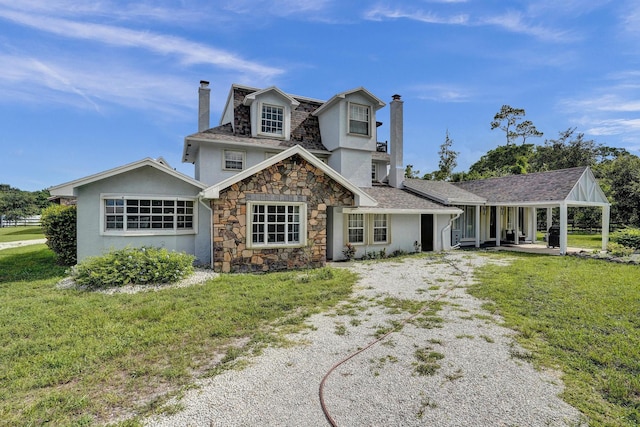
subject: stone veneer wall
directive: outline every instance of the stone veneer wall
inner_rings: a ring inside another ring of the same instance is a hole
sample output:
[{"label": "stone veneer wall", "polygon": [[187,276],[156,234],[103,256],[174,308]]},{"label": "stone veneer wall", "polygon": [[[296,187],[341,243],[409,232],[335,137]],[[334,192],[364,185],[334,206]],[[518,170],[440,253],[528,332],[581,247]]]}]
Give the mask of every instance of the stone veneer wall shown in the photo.
[{"label": "stone veneer wall", "polygon": [[[353,206],[354,200],[352,193],[301,157],[296,155],[272,166],[222,191],[219,199],[212,200],[213,222],[214,267],[216,271],[227,272],[259,272],[322,266],[326,263],[327,225],[327,210],[329,206]],[[287,201],[296,202],[305,201],[307,205],[307,246],[300,248],[251,249],[246,246],[247,237],[251,232],[247,226],[247,201]]]}]

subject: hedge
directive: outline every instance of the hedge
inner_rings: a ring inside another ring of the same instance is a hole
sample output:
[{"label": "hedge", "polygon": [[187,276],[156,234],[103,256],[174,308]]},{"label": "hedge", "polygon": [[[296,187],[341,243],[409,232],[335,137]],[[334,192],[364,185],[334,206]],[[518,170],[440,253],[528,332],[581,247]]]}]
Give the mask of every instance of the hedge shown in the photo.
[{"label": "hedge", "polygon": [[77,212],[75,206],[52,205],[42,210],[41,221],[41,225],[49,247],[56,255],[58,263],[65,265],[75,265],[77,261]]}]

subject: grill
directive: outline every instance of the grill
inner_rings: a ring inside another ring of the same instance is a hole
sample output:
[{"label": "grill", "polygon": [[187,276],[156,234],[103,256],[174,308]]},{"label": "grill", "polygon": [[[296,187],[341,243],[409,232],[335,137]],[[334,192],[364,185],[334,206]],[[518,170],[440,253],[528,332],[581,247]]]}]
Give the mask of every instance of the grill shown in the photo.
[{"label": "grill", "polygon": [[560,245],[560,228],[558,225],[554,225],[549,228],[547,236],[547,242],[549,247],[553,247],[553,248],[561,246]]}]

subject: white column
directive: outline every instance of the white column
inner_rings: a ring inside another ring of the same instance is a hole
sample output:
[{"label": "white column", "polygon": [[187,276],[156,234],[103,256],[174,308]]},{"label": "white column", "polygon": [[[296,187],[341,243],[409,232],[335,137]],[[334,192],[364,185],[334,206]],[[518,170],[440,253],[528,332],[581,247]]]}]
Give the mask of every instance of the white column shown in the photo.
[{"label": "white column", "polygon": [[513,227],[514,237],[514,241],[515,245],[519,245],[519,209],[517,206],[513,208],[514,210],[514,220]]},{"label": "white column", "polygon": [[608,205],[603,206],[602,211],[602,251],[606,251],[609,239],[610,214],[610,205],[606,204]]},{"label": "white column", "polygon": [[528,208],[529,212],[529,219],[530,227],[529,231],[530,239],[532,243],[536,243],[537,237],[537,209],[536,207]]},{"label": "white column", "polygon": [[475,247],[478,248],[480,247],[480,232],[481,234],[480,225],[480,214],[481,206],[477,205],[475,211]]},{"label": "white column", "polygon": [[501,221],[502,221],[501,214],[501,206],[496,206],[496,219],[495,217],[496,223],[496,246],[500,247],[501,234],[502,230]]},{"label": "white column", "polygon": [[565,255],[567,252],[568,240],[567,242],[568,220],[568,208],[565,202],[560,204],[560,254]]}]

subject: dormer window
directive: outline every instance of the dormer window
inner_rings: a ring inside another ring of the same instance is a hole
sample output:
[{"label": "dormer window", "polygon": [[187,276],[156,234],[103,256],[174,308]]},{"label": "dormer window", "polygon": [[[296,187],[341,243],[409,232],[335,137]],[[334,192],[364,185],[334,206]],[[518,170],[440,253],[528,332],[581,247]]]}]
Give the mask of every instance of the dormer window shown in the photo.
[{"label": "dormer window", "polygon": [[349,133],[358,135],[369,136],[370,134],[370,111],[369,106],[353,103],[349,103]]},{"label": "dormer window", "polygon": [[261,127],[261,133],[264,134],[275,135],[279,137],[283,137],[284,111],[284,107],[266,104],[262,104]]}]

